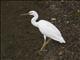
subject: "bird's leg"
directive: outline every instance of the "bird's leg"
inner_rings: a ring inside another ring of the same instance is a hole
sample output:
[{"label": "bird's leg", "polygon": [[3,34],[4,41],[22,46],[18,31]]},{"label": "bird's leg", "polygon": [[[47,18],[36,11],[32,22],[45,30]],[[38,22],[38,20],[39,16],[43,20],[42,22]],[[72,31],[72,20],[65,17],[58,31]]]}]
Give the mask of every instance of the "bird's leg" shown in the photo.
[{"label": "bird's leg", "polygon": [[44,42],[40,50],[40,51],[44,51],[43,50],[46,44],[46,40],[44,40]]},{"label": "bird's leg", "polygon": [[40,50],[40,51],[44,51],[43,50],[48,43],[49,43],[51,39],[47,40],[48,41],[44,40],[44,42]]}]

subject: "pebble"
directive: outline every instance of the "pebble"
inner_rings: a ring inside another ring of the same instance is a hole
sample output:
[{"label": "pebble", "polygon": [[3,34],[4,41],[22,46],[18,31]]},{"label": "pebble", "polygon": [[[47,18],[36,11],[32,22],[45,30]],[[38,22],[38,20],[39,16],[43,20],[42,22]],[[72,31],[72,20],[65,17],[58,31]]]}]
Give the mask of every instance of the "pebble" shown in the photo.
[{"label": "pebble", "polygon": [[71,22],[67,21],[66,21],[67,24]]},{"label": "pebble", "polygon": [[51,18],[51,20],[56,20],[56,18]]}]

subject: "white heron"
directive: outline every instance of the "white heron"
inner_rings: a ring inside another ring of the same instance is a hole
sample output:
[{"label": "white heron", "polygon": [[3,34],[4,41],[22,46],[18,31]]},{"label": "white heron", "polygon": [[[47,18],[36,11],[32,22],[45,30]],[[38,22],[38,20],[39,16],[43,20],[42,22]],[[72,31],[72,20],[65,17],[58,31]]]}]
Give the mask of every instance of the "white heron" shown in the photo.
[{"label": "white heron", "polygon": [[31,24],[39,29],[39,31],[43,34],[44,38],[44,42],[42,47],[41,47],[40,51],[43,51],[44,47],[48,44],[50,40],[46,40],[46,36],[47,37],[51,39],[59,42],[60,43],[66,43],[66,42],[62,36],[61,32],[58,30],[56,26],[49,22],[45,20],[41,20],[37,22],[36,20],[39,18],[37,17],[39,17],[37,12],[35,11],[30,11],[27,13],[21,15],[32,15],[33,17],[31,20]]}]

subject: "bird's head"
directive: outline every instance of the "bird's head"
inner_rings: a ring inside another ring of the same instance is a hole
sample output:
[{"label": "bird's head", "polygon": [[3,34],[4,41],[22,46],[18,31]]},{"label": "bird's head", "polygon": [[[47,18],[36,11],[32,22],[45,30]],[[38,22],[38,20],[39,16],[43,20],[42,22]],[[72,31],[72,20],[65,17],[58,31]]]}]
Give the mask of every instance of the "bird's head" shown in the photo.
[{"label": "bird's head", "polygon": [[29,11],[28,14],[30,15],[34,15],[38,13],[35,11]]},{"label": "bird's head", "polygon": [[37,14],[37,12],[35,11],[29,11],[28,13],[22,14],[20,15],[33,15],[33,16]]}]

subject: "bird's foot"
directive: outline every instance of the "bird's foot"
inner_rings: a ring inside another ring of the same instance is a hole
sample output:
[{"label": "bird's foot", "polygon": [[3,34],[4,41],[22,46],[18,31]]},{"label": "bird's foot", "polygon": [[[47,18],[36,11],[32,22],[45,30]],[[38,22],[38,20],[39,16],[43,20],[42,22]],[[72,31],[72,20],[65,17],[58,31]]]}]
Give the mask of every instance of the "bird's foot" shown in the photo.
[{"label": "bird's foot", "polygon": [[49,50],[44,49],[43,50],[39,50],[38,53],[40,55],[46,54],[45,53]]},{"label": "bird's foot", "polygon": [[47,52],[49,50],[45,49],[41,49],[38,51],[43,52]]}]

